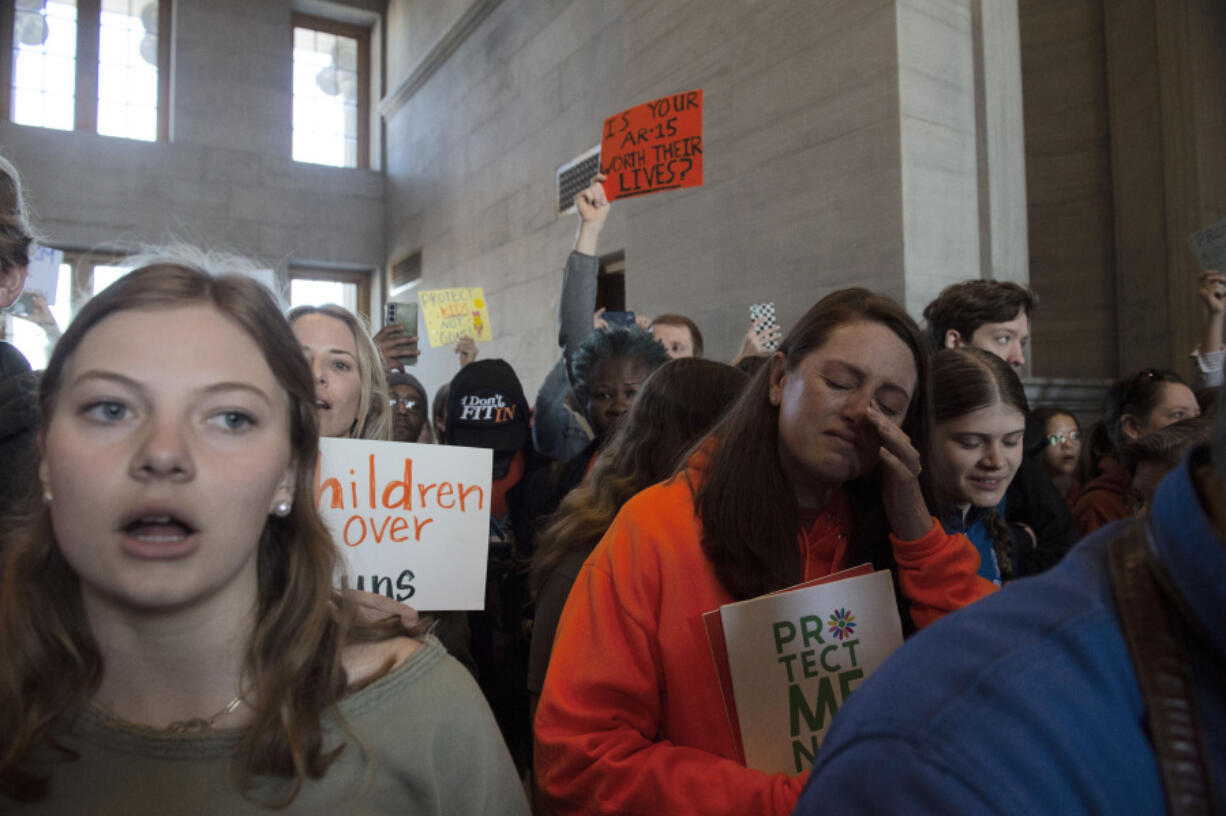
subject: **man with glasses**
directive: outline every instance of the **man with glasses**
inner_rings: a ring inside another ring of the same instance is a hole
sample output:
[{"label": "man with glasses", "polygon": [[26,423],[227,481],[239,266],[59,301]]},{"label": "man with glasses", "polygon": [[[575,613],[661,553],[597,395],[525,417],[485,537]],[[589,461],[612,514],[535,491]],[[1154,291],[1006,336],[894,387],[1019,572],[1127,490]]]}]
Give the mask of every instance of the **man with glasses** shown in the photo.
[{"label": "man with glasses", "polygon": [[429,425],[426,420],[428,416],[426,390],[415,377],[402,371],[393,371],[388,375],[389,401],[393,422],[393,437],[394,441],[432,443]]}]

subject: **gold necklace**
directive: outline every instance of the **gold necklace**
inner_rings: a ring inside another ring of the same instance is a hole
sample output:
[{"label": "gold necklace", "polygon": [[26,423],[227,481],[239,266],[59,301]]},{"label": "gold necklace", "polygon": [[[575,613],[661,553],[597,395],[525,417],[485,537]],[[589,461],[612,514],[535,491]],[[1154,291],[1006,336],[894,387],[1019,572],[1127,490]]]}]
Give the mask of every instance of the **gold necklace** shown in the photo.
[{"label": "gold necklace", "polygon": [[192,718],[185,720],[173,722],[163,727],[158,727],[132,722],[106,709],[96,702],[91,702],[89,707],[107,719],[122,725],[151,731],[164,732],[175,734],[189,734],[204,733],[212,730],[216,721],[222,717],[233,713],[245,699],[241,692],[223,708],[207,718]]}]

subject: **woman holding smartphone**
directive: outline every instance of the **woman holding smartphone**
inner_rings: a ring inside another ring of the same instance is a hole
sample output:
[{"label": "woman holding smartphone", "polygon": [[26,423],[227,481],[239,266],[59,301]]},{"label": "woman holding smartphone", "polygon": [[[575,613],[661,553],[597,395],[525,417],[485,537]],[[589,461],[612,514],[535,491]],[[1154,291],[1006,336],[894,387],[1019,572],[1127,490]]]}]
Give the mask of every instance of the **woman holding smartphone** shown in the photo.
[{"label": "woman holding smartphone", "polygon": [[269,294],[253,281],[171,263],[139,268],[91,300],[64,333],[40,382],[42,501],[28,508],[28,523],[6,531],[0,586],[0,811],[26,803],[31,812],[90,813],[104,803],[109,812],[242,814],[290,805],[309,812],[527,813],[522,788],[482,696],[464,670],[433,639],[421,640],[396,617],[373,620],[331,587],[339,555],[315,508],[313,488],[318,436],[313,377],[294,336]]},{"label": "woman holding smartphone", "polygon": [[926,445],[930,399],[928,346],[916,325],[896,303],[860,288],[831,293],[807,312],[723,419],[672,479],[630,498],[579,573],[562,615],[535,723],[539,783],[556,813],[789,814],[805,778],[768,774],[741,766],[700,617],[723,604],[756,596],[867,561],[894,572],[906,621],[920,627],[993,591],[993,585],[977,576],[979,558],[969,540],[946,534],[930,514],[920,479],[921,448]]}]

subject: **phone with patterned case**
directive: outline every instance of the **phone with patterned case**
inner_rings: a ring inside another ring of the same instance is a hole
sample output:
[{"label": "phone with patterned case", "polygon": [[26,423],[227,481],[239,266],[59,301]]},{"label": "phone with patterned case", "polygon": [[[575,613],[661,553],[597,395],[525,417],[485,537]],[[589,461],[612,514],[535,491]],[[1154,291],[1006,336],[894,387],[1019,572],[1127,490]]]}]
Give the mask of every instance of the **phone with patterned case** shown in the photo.
[{"label": "phone with patterned case", "polygon": [[[774,302],[763,302],[750,305],[749,314],[751,323],[762,317],[766,318],[762,324],[757,328],[756,333],[760,335],[765,334],[779,327],[776,317],[776,308]],[[776,338],[763,344],[763,348],[769,351],[775,351],[780,343]]]}]

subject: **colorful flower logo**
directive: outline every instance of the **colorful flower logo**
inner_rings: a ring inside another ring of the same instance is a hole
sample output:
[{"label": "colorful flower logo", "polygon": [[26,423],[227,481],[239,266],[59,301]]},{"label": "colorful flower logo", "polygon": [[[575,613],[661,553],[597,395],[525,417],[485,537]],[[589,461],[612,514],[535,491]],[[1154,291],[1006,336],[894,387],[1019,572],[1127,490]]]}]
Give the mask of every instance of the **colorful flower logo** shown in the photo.
[{"label": "colorful flower logo", "polygon": [[848,609],[837,609],[830,617],[828,622],[830,634],[841,640],[851,637],[854,633],[856,623],[853,615]]}]

